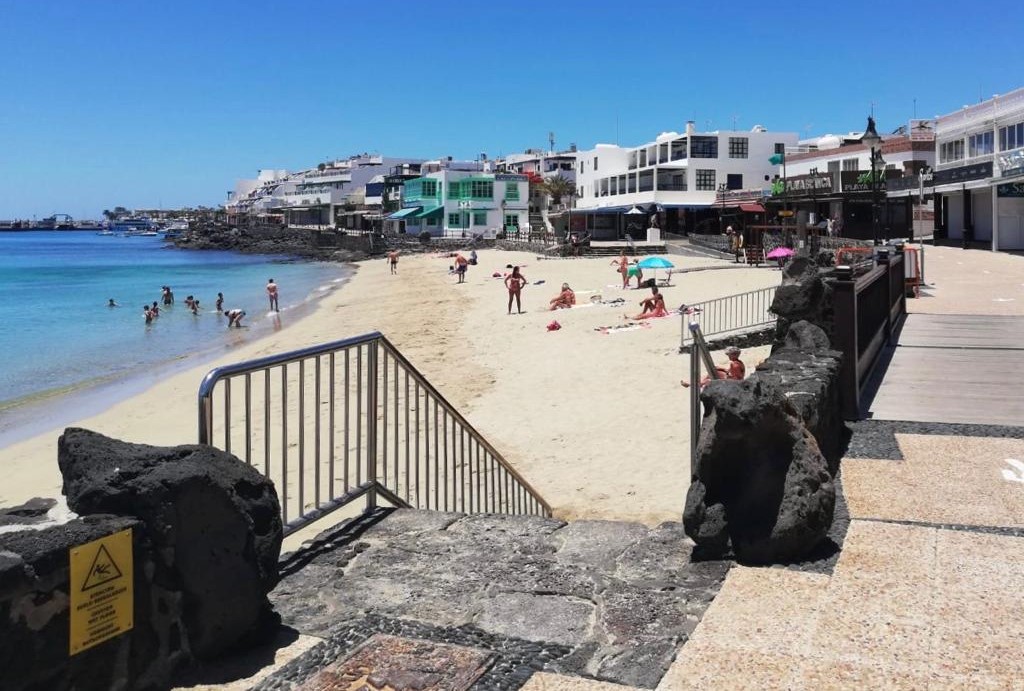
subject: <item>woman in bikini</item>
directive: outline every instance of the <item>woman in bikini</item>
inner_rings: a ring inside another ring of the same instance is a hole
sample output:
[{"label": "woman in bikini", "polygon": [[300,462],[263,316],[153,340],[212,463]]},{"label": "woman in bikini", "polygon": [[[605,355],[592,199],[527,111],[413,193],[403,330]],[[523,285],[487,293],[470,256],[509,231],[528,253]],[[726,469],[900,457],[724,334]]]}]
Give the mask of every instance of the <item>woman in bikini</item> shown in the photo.
[{"label": "woman in bikini", "polygon": [[521,274],[518,266],[514,266],[511,274],[505,278],[505,284],[509,292],[508,313],[511,314],[513,299],[515,300],[518,313],[522,314],[521,305],[521,289],[526,283],[525,277]]},{"label": "woman in bikini", "polygon": [[618,271],[622,277],[623,285],[624,289],[628,287],[629,273],[629,263],[624,249],[618,259],[614,260],[609,264],[614,265],[618,265]]},{"label": "woman in bikini", "polygon": [[654,287],[654,293],[650,298],[643,300],[640,304],[644,307],[644,311],[640,314],[631,318],[636,320],[663,317],[670,315],[665,307],[664,298]]},{"label": "woman in bikini", "polygon": [[554,298],[549,302],[551,311],[562,309],[570,308],[575,305],[576,301],[574,292],[567,283],[563,283],[560,294]]}]

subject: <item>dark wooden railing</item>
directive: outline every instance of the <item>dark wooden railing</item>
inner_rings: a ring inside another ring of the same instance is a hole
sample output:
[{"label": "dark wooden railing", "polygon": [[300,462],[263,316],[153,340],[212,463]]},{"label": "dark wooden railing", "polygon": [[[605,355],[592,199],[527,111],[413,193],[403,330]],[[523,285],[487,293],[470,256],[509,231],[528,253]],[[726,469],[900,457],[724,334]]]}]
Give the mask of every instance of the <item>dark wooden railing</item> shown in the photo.
[{"label": "dark wooden railing", "polygon": [[891,343],[894,334],[906,313],[904,270],[904,257],[901,251],[891,255],[880,250],[877,260],[870,269],[858,276],[854,267],[837,267],[834,289],[835,332],[834,343],[844,354],[841,376],[841,390],[843,413],[845,420],[862,419],[861,399],[864,389],[878,361],[884,346]]}]

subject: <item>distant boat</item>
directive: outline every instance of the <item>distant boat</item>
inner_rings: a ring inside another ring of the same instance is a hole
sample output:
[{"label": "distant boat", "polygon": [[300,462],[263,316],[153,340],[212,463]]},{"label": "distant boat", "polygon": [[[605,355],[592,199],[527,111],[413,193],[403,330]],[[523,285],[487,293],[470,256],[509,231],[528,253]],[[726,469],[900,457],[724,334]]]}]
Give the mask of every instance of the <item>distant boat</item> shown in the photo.
[{"label": "distant boat", "polygon": [[126,236],[154,236],[158,234],[154,228],[151,220],[147,218],[131,217],[125,217],[112,222],[110,230],[122,233]]},{"label": "distant boat", "polygon": [[104,229],[96,233],[96,235],[101,236],[115,236],[116,234],[112,231],[109,229]]}]

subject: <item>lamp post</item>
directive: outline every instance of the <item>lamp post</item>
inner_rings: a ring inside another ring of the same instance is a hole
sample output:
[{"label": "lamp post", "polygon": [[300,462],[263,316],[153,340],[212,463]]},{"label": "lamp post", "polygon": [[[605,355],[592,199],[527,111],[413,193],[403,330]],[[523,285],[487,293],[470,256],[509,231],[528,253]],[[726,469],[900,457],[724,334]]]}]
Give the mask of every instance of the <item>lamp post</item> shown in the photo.
[{"label": "lamp post", "polygon": [[878,174],[883,169],[885,163],[881,154],[881,138],[877,133],[874,118],[869,115],[866,130],[861,139],[861,143],[868,147],[870,151],[872,225],[873,242],[876,247],[880,244],[879,231],[879,194],[880,188]]},{"label": "lamp post", "polygon": [[725,206],[727,185],[721,182],[718,186],[718,193],[721,200],[721,204],[719,212],[719,233],[724,234],[723,224],[724,226],[723,219]]},{"label": "lamp post", "polygon": [[819,171],[818,167],[813,167],[809,170],[812,201],[812,209],[808,219],[810,225],[809,242],[809,247],[812,252],[817,253],[818,249],[817,207],[816,200],[816,182]]}]

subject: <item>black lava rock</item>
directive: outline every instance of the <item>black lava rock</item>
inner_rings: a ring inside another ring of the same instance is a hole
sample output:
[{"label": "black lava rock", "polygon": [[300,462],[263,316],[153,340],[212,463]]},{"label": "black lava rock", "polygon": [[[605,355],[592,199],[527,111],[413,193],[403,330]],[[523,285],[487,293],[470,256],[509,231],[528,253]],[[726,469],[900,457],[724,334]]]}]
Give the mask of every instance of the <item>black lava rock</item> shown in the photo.
[{"label": "black lava rock", "polygon": [[789,400],[776,386],[753,377],[745,381],[712,381],[701,395],[707,409],[698,444],[698,458],[683,517],[686,532],[704,551],[722,553],[729,542],[738,559],[751,563],[791,562],[810,552],[827,534],[831,525],[835,503],[835,491],[827,462],[814,438]]},{"label": "black lava rock", "polygon": [[182,592],[185,629],[194,656],[209,659],[246,642],[264,636],[276,621],[266,595],[277,582],[282,533],[278,499],[272,483],[239,459],[215,448],[197,445],[161,447],[121,442],[87,430],[68,428],[58,441],[58,459],[70,508],[82,515],[104,513],[137,518],[144,522],[157,554],[157,579],[167,587]]}]

